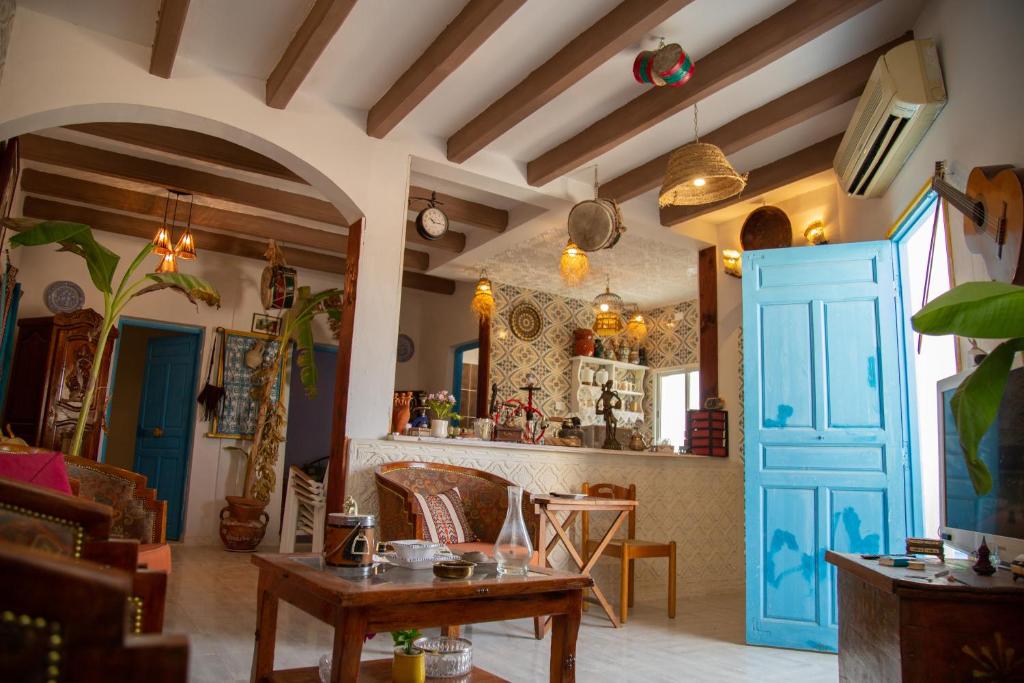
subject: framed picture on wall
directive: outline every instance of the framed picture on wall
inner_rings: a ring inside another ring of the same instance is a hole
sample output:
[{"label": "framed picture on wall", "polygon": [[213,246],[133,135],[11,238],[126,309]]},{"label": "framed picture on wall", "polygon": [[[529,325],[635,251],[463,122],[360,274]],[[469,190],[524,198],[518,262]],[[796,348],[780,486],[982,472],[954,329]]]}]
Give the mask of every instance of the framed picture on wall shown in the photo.
[{"label": "framed picture on wall", "polygon": [[[278,339],[269,335],[235,330],[223,330],[223,353],[218,360],[217,383],[224,388],[224,401],[219,415],[214,418],[207,436],[214,438],[251,439],[255,433],[259,407],[253,396],[254,372],[261,362],[269,362],[277,352]],[[275,378],[271,394],[274,401],[279,398],[281,389],[281,375]],[[288,368],[290,361],[286,360],[282,366]]]},{"label": "framed picture on wall", "polygon": [[259,313],[254,313],[252,318],[251,331],[255,333],[277,336],[280,333],[281,319],[270,315]]}]

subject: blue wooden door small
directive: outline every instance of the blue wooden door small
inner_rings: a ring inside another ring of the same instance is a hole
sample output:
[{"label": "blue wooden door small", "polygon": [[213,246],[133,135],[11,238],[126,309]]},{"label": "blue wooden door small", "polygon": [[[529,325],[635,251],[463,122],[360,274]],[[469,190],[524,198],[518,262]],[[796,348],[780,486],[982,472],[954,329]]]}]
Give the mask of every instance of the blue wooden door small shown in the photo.
[{"label": "blue wooden door small", "polygon": [[149,487],[156,489],[158,499],[167,501],[167,538],[175,540],[180,538],[183,523],[184,499],[193,415],[196,354],[198,343],[196,334],[150,338],[147,343],[146,368],[138,420],[134,470],[147,476]]},{"label": "blue wooden door small", "polygon": [[837,650],[837,612],[834,569],[824,561],[826,549],[862,553],[903,552],[906,532],[905,469],[899,314],[893,246],[887,241],[747,252],[743,257],[743,295],[745,382],[745,473],[747,596],[747,641],[752,644],[829,651]]}]

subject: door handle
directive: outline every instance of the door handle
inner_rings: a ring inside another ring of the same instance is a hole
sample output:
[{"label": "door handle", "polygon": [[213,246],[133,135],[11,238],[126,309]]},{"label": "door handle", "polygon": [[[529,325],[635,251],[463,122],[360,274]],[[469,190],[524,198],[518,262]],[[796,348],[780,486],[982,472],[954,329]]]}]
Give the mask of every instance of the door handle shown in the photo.
[{"label": "door handle", "polygon": [[152,436],[156,438],[160,438],[164,435],[164,431],[163,429],[159,427],[155,427],[152,431]]}]

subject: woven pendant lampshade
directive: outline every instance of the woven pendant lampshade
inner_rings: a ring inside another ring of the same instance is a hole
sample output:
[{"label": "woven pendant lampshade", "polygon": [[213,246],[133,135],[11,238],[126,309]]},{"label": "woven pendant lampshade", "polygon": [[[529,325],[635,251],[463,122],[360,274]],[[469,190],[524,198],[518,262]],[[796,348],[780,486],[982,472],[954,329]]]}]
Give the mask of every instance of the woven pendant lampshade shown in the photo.
[{"label": "woven pendant lampshade", "polygon": [[589,272],[589,259],[586,253],[576,245],[577,244],[570,239],[561,254],[560,263],[560,272],[564,280],[571,286],[576,286],[584,279]]},{"label": "woven pendant lampshade", "polygon": [[475,288],[474,296],[471,302],[471,309],[483,320],[489,320],[493,314],[495,309],[495,301],[491,281],[482,273]]},{"label": "woven pendant lampshade", "polygon": [[713,144],[700,142],[697,133],[697,109],[695,104],[694,111],[695,140],[673,151],[670,156],[659,198],[659,206],[679,205],[684,206],[707,204],[734,196],[743,190],[747,181],[747,175],[737,173],[720,148]]},{"label": "woven pendant lampshade", "polygon": [[639,343],[644,341],[648,334],[648,328],[644,317],[635,307],[628,316],[628,320],[625,331],[627,336],[632,340]]},{"label": "woven pendant lampshade", "polygon": [[623,331],[623,323],[622,319],[623,301],[618,295],[610,292],[610,287],[606,283],[606,291],[596,297],[593,303],[595,315],[595,320],[593,328],[596,335],[600,337],[607,337],[616,335]]}]

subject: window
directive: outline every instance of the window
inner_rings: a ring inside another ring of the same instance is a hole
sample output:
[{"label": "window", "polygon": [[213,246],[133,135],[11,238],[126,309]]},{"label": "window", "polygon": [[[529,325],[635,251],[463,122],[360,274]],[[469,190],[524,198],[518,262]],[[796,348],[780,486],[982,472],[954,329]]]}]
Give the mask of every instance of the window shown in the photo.
[{"label": "window", "polygon": [[686,423],[686,410],[699,408],[699,370],[677,369],[668,369],[655,372],[655,439],[658,443],[667,439],[675,449],[685,445]]},{"label": "window", "polygon": [[453,387],[453,393],[457,400],[455,410],[459,415],[475,415],[478,389],[477,384],[478,379],[477,375],[479,362],[479,342],[472,342],[455,348]]}]

